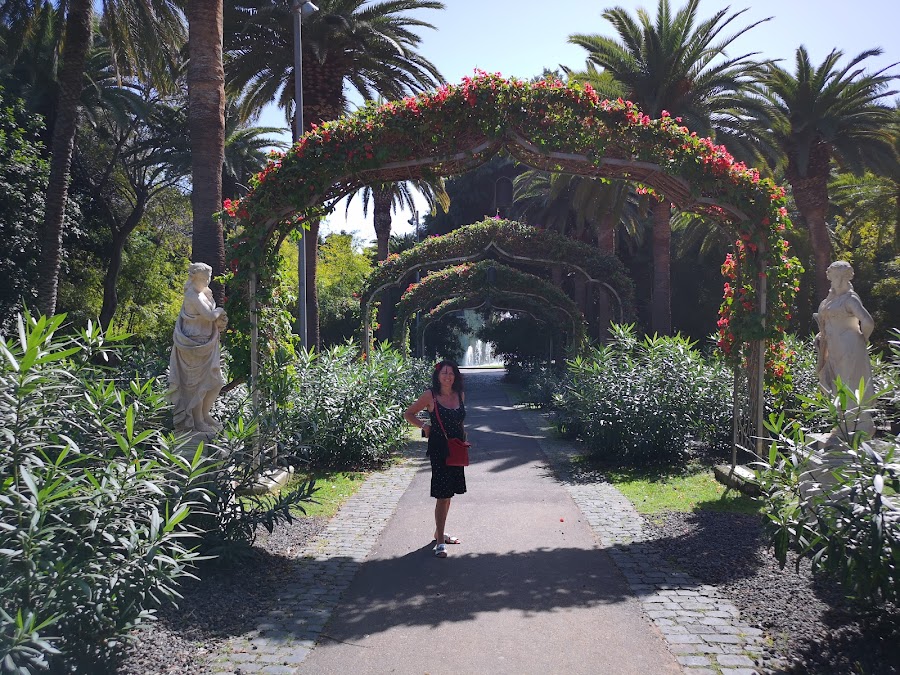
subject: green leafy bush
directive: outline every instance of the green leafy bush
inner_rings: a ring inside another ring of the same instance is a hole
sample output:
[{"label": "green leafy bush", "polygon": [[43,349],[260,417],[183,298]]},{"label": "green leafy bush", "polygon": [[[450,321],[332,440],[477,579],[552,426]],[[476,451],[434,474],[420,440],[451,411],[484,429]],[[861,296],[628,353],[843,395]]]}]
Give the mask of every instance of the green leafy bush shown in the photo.
[{"label": "green leafy bush", "polygon": [[506,367],[516,367],[533,370],[537,364],[547,359],[552,337],[559,343],[561,339],[558,331],[552,332],[546,322],[540,322],[526,315],[490,320],[479,330],[478,336],[482,341],[492,343],[494,356],[502,358]]},{"label": "green leafy bush", "polygon": [[362,359],[353,343],[316,352],[299,351],[296,355],[286,350],[277,350],[267,364],[262,379],[262,388],[266,393],[266,410],[261,414],[260,425],[262,435],[278,444],[278,454],[305,457],[310,467],[339,470],[367,468],[383,464],[405,441],[406,427],[401,414],[428,384],[428,368],[423,362],[405,359],[398,352],[383,345]]},{"label": "green leafy bush", "polygon": [[767,426],[773,437],[767,458],[758,464],[758,479],[765,495],[764,508],[777,558],[783,567],[790,549],[810,558],[814,569],[829,573],[840,582],[847,595],[860,599],[896,602],[900,599],[900,497],[900,436],[891,440],[870,440],[852,430],[854,415],[845,411],[858,405],[857,394],[842,386],[833,398],[821,393],[811,401],[819,405],[812,415],[830,420],[835,432],[811,436],[799,421],[785,421],[784,415],[770,416]]},{"label": "green leafy bush", "polygon": [[72,338],[56,336],[64,317],[34,319],[20,316],[14,339],[0,339],[0,432],[4,449],[0,456],[0,672],[28,672],[49,668],[55,672],[103,672],[121,649],[130,629],[152,614],[157,604],[177,597],[176,580],[188,574],[198,554],[192,550],[199,533],[184,520],[207,495],[198,483],[206,465],[199,454],[185,460],[153,425],[164,412],[165,402],[152,382],[132,381],[121,390],[94,365],[110,348],[110,342],[93,326]]},{"label": "green leafy bush", "polygon": [[725,448],[730,442],[732,404],[731,400],[732,378],[727,365],[720,361],[707,361],[689,340],[680,336],[637,338],[633,325],[613,325],[610,342],[570,361],[560,392],[554,399],[553,412],[562,431],[582,439],[593,454],[625,465],[672,464],[684,459],[692,443],[699,443],[712,448]]},{"label": "green leafy bush", "polygon": [[311,500],[315,491],[315,482],[311,480],[297,481],[291,487],[273,494],[260,488],[276,473],[291,468],[304,467],[309,461],[305,453],[291,454],[277,444],[273,444],[257,433],[258,425],[239,416],[236,421],[226,426],[220,439],[210,446],[218,460],[215,468],[207,474],[205,485],[209,495],[209,504],[202,510],[195,512],[191,522],[203,531],[202,552],[228,562],[246,555],[254,542],[259,528],[263,527],[271,534],[279,523],[292,522],[292,511],[298,509],[305,513],[303,505]]}]

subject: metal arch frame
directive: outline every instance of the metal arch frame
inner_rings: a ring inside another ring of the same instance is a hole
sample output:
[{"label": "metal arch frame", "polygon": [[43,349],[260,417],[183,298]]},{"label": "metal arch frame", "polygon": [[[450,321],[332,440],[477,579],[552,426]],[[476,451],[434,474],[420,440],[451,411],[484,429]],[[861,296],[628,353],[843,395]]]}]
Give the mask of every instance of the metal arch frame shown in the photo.
[{"label": "metal arch frame", "polygon": [[563,265],[582,274],[588,283],[603,286],[615,298],[618,310],[618,319],[620,324],[624,319],[624,306],[620,296],[614,288],[606,282],[594,278],[579,265],[565,260],[556,260],[521,256],[507,252],[492,239],[483,250],[469,255],[442,259],[419,263],[405,269],[396,281],[385,283],[373,290],[362,303],[363,335],[364,343],[367,347],[371,343],[370,314],[371,301],[380,293],[388,288],[400,288],[402,280],[414,272],[419,271],[441,268],[454,264],[488,259],[487,254],[494,248],[500,255],[514,262],[525,263],[539,263],[547,266],[554,265]]},{"label": "metal arch frame", "polygon": [[[507,296],[535,298],[539,301],[548,302],[541,294],[516,291],[498,290],[497,292]],[[569,312],[562,308],[558,308],[560,312],[568,316],[571,322],[572,334],[572,340],[579,334],[577,328],[580,317],[580,312],[578,317],[574,316]],[[414,313],[410,313],[403,316],[396,317],[401,323],[401,334],[406,335],[407,325]],[[460,297],[465,297],[467,293],[460,293],[449,297],[457,298]]]}]

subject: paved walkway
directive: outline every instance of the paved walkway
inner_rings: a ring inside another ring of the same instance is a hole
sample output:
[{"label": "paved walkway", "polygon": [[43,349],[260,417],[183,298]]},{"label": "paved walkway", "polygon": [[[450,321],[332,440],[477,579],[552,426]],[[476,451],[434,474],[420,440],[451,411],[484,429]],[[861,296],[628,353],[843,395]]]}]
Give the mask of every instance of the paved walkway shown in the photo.
[{"label": "paved walkway", "polygon": [[555,439],[541,414],[510,405],[495,370],[467,372],[467,427],[474,445],[473,464],[467,470],[468,494],[454,498],[447,529],[464,539],[444,561],[432,557],[433,501],[428,495],[429,472],[422,443],[413,443],[408,461],[369,478],[332,520],[326,530],[303,551],[277,605],[264,609],[254,633],[232,639],[215,664],[215,673],[581,673],[720,673],[742,675],[754,673],[752,656],[759,652],[759,631],[742,623],[734,606],[711,587],[670,569],[651,544],[643,542],[642,521],[629,502],[610,484],[575,484],[566,472],[573,445]]}]

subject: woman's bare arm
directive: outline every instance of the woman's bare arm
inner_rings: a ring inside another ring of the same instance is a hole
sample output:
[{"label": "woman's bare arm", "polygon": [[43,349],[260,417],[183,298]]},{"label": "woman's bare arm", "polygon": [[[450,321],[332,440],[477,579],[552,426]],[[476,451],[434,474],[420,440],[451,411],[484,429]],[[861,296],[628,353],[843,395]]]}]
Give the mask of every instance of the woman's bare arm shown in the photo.
[{"label": "woman's bare arm", "polygon": [[409,423],[414,426],[425,430],[426,438],[430,430],[430,426],[427,422],[423,423],[418,419],[417,414],[423,410],[430,409],[432,399],[432,395],[430,391],[426,390],[415,402],[408,407],[404,413],[404,419]]}]

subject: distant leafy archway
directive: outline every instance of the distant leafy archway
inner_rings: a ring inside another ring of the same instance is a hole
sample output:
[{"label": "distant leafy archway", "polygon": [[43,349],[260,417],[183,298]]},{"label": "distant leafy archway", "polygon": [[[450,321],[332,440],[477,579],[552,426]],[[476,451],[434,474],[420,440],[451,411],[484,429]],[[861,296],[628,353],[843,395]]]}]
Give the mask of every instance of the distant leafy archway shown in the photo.
[{"label": "distant leafy archway", "polygon": [[[634,320],[633,285],[617,256],[603,253],[591,246],[565,237],[554,231],[540,229],[513,221],[490,218],[478,223],[460,228],[444,236],[432,237],[401,253],[389,256],[370,277],[360,298],[365,330],[369,325],[369,306],[374,297],[388,287],[404,287],[415,274],[465,262],[494,259],[532,271],[547,271],[556,267],[576,275],[590,292],[599,289],[612,298],[615,311],[613,319],[622,322]],[[363,344],[368,344],[369,338],[367,333],[363,338]]]},{"label": "distant leafy archway", "polygon": [[484,260],[477,263],[468,263],[444,268],[433,272],[407,288],[396,307],[397,322],[395,326],[395,339],[398,344],[405,345],[408,338],[408,321],[413,313],[421,309],[432,310],[451,298],[463,298],[484,297],[493,291],[505,298],[526,298],[547,308],[557,308],[559,315],[568,318],[564,331],[568,340],[579,345],[585,337],[582,313],[572,300],[556,286],[535,276],[489,260]]}]

